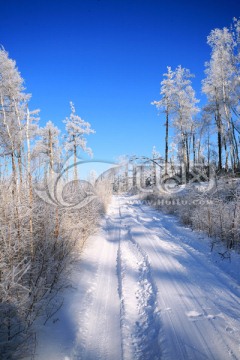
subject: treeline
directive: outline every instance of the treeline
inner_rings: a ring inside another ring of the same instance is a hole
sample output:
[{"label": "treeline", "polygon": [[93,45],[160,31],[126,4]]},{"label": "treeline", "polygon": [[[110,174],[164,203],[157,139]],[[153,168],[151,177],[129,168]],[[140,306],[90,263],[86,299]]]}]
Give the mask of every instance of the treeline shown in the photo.
[{"label": "treeline", "polygon": [[188,225],[195,229],[203,231],[211,237],[212,247],[217,243],[222,242],[226,247],[227,255],[231,248],[239,251],[240,239],[239,219],[240,199],[240,161],[239,157],[240,135],[240,20],[234,18],[232,24],[229,28],[217,29],[212,30],[208,37],[207,42],[211,49],[210,59],[205,63],[205,77],[202,81],[202,92],[206,97],[205,105],[200,109],[191,80],[194,75],[187,69],[179,65],[174,71],[169,65],[161,83],[160,100],[152,102],[159,109],[165,130],[165,149],[163,157],[154,148],[151,157],[131,157],[129,162],[115,180],[115,191],[125,191],[130,189],[141,193],[141,198],[162,211],[177,215],[183,223]]},{"label": "treeline", "polygon": [[[66,285],[64,280],[70,264],[80,252],[84,242],[94,229],[111,195],[111,186],[105,177],[90,189],[94,193],[91,199],[85,200],[89,185],[78,182],[77,157],[79,149],[91,155],[91,149],[87,147],[85,136],[94,132],[89,124],[78,116],[72,103],[70,116],[65,119],[66,129],[64,136],[60,138],[60,130],[50,121],[43,129],[38,126],[38,110],[32,112],[29,108],[30,95],[24,92],[23,81],[14,61],[9,58],[5,50],[1,48],[0,53],[0,355],[1,359],[19,359],[34,352],[35,337],[34,324],[36,319],[42,316],[44,323],[61,305],[54,296]],[[73,160],[71,165],[65,161],[72,155]]]},{"label": "treeline", "polygon": [[[197,164],[208,168],[213,164],[219,173],[228,172],[235,174],[240,171],[239,154],[240,114],[240,21],[234,18],[233,23],[229,28],[217,29],[212,30],[206,41],[211,49],[211,57],[205,64],[205,77],[202,81],[202,91],[206,96],[206,104],[200,109],[197,105],[199,101],[192,86],[191,79],[194,75],[187,69],[179,66],[174,70],[169,66],[161,84],[161,100],[152,102],[165,116],[165,154],[164,158],[165,174],[170,174],[176,162],[184,164],[186,173],[189,174],[189,169]],[[170,128],[174,130],[174,136],[170,139],[169,132]]]}]

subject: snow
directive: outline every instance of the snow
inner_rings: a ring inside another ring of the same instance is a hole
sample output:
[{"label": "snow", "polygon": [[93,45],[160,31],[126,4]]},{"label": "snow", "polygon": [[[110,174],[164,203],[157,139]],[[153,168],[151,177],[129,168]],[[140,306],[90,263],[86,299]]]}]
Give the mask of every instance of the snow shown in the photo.
[{"label": "snow", "polygon": [[126,360],[135,359],[147,360],[162,359],[166,360],[209,359],[223,360],[240,358],[239,255],[233,254],[231,263],[227,260],[222,261],[217,253],[211,253],[208,239],[202,234],[181,226],[175,217],[163,214],[126,196],[115,196],[106,217],[102,221],[100,231],[90,238],[78,264],[76,264],[72,276],[72,288],[65,291],[63,308],[39,330],[38,343],[36,351],[36,360],[73,360],[77,359],[94,360]]}]

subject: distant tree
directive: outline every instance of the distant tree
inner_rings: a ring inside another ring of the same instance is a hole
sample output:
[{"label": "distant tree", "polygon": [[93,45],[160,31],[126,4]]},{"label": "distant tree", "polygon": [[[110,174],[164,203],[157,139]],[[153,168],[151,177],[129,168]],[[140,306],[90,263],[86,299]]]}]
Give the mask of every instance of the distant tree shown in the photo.
[{"label": "distant tree", "polygon": [[176,133],[176,137],[178,140],[178,148],[180,161],[184,163],[187,173],[189,170],[190,159],[189,148],[189,144],[193,131],[195,125],[194,120],[195,115],[199,112],[199,108],[195,105],[200,101],[195,98],[195,93],[191,85],[191,80],[190,80],[193,76],[188,69],[183,68],[179,65],[175,71],[174,82],[175,93],[174,96],[174,111],[175,109],[173,125],[175,129]]},{"label": "distant tree", "polygon": [[189,70],[178,66],[175,71],[172,71],[170,66],[167,73],[163,75],[167,78],[161,82],[161,91],[162,99],[159,101],[154,101],[153,104],[164,111],[166,115],[166,120],[165,127],[166,125],[165,144],[165,174],[168,174],[169,140],[169,135],[170,115],[171,117],[171,126],[175,129],[176,137],[175,141],[178,145],[178,156],[180,160],[185,166],[187,172],[189,171],[190,157],[190,148],[191,138],[194,145],[195,123],[194,118],[199,110],[196,104],[200,101],[195,98],[195,93],[192,87],[190,78],[193,77]]},{"label": "distant tree", "polygon": [[[157,166],[159,166],[160,157],[160,153],[157,151],[155,146],[153,146],[152,153],[152,181],[154,186],[158,185],[157,184]],[[166,166],[166,163],[165,164]]]},{"label": "distant tree", "polygon": [[65,119],[64,122],[66,125],[66,130],[67,134],[65,137],[65,150],[69,153],[74,155],[74,178],[76,181],[78,177],[77,170],[77,152],[78,148],[82,149],[86,153],[92,157],[92,149],[87,147],[87,142],[85,136],[96,132],[91,128],[91,124],[83,120],[80,116],[76,115],[75,107],[72,102],[70,102],[71,112],[70,117]]},{"label": "distant tree", "polygon": [[167,67],[167,72],[162,76],[167,77],[161,83],[161,88],[160,90],[161,100],[152,102],[152,104],[165,113],[166,119],[165,126],[166,127],[165,136],[165,176],[168,172],[168,168],[169,138],[169,120],[170,116],[174,111],[174,73],[171,68],[172,67]]},{"label": "distant tree", "polygon": [[34,150],[35,156],[41,156],[48,162],[49,166],[49,173],[51,174],[53,173],[54,163],[58,162],[60,157],[59,139],[60,131],[51,121],[48,121],[45,127],[39,129],[38,134],[40,138],[36,142],[36,144]]}]

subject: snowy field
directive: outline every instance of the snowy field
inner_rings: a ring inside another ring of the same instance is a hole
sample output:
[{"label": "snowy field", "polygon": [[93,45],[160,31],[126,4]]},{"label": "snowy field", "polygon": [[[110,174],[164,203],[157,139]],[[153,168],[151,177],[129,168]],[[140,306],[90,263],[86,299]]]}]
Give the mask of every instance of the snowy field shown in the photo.
[{"label": "snowy field", "polygon": [[128,197],[115,196],[107,214],[98,233],[90,238],[81,259],[74,269],[72,277],[73,287],[65,291],[65,302],[60,311],[40,330],[36,360],[123,360],[137,359],[146,360],[162,359],[177,360],[188,360],[213,359],[217,360],[240,359],[240,287],[237,277],[240,272],[239,261],[233,255],[231,264],[228,260],[222,261],[219,255],[211,253],[208,239],[201,234],[181,226],[173,216],[164,215]]}]

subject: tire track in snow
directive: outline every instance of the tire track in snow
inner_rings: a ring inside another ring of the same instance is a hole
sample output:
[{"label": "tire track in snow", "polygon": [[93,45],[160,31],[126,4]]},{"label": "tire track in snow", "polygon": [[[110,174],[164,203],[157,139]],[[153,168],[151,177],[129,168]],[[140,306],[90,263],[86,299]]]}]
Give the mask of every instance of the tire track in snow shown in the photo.
[{"label": "tire track in snow", "polygon": [[93,267],[86,276],[89,284],[83,299],[79,299],[79,309],[76,324],[78,329],[76,338],[70,358],[72,360],[121,360],[121,334],[119,320],[119,299],[117,290],[118,282],[116,275],[116,263],[118,244],[118,232],[119,220],[115,213],[113,206],[110,217],[106,217],[104,222],[102,231],[97,235],[93,236],[92,252],[94,255],[89,251],[86,257],[86,267]]},{"label": "tire track in snow", "polygon": [[157,289],[153,281],[151,274],[151,267],[148,258],[146,254],[139,245],[132,237],[130,228],[125,224],[125,220],[121,216],[121,211],[119,206],[119,211],[121,222],[121,228],[119,236],[119,246],[117,260],[117,267],[119,286],[119,293],[121,304],[121,323],[123,360],[130,360],[134,359],[139,360],[155,360],[160,359],[161,355],[158,341],[158,337],[160,326],[160,321],[156,299]]},{"label": "tire track in snow", "polygon": [[[102,282],[101,275],[103,272],[105,253],[104,245],[98,259],[103,260],[98,262],[97,271],[92,281],[92,283],[83,300],[80,314],[79,319],[79,329],[77,335],[77,337],[71,359],[76,360],[84,359],[86,360],[90,359],[94,359],[94,355],[98,359],[102,359],[102,349],[104,346],[104,330],[106,327],[106,323],[102,332],[98,335],[102,336],[97,340],[100,347],[100,351],[96,355],[95,348],[96,339],[95,336],[95,328],[100,324],[97,324],[98,319],[102,319],[102,307],[96,306],[95,302],[100,296],[101,291],[101,287],[97,285]],[[93,320],[95,317],[95,321]]]},{"label": "tire track in snow", "polygon": [[[223,284],[228,287],[223,287],[224,291],[220,290],[215,287],[211,288],[211,298],[207,295],[204,299],[204,304],[198,299],[202,299],[202,290],[204,289],[208,295],[208,283],[195,286],[198,278],[193,272],[188,275],[191,282],[194,286],[194,293],[189,285],[187,289],[191,294],[199,308],[201,316],[199,318],[203,319],[206,318],[210,320],[214,320],[216,318],[222,318],[225,322],[226,326],[225,327],[226,331],[235,332],[240,336],[240,331],[236,329],[235,323],[239,322],[240,318],[231,317],[227,315],[223,305],[226,297],[230,308],[237,310],[239,309],[239,298],[235,293],[235,292],[239,293],[239,288],[234,287],[231,280],[228,275],[220,271],[217,267],[216,272],[212,273],[213,268],[215,265],[211,263],[206,265],[206,261],[202,253],[185,243],[185,238],[183,234],[178,234],[177,238],[163,225],[161,228],[161,235],[157,234],[156,229],[149,228],[148,224],[142,224],[146,229],[148,234],[153,233],[161,242],[161,236],[168,242],[174,242],[174,245],[184,250],[187,254],[191,261],[197,263],[199,268],[200,267],[207,270],[209,277],[214,277],[214,283],[218,282],[220,289]],[[227,350],[233,359],[239,359],[238,355],[234,353],[226,339],[226,333],[221,335],[214,321],[210,321],[216,335],[223,344],[225,344]],[[206,310],[206,302],[208,305],[208,309],[215,309],[215,314],[210,316]],[[144,213],[143,207],[138,206],[142,213]],[[181,228],[182,231],[187,231],[190,229]],[[224,311],[224,315],[223,317],[222,311]],[[179,288],[178,284],[175,286]],[[230,287],[231,291],[228,291]]]},{"label": "tire track in snow", "polygon": [[[217,302],[211,298],[204,296],[202,289],[193,282],[195,280],[190,274],[190,277],[186,283],[182,282],[181,287],[173,276],[171,281],[178,295],[182,293],[189,294],[189,297],[181,296],[181,310],[192,309],[196,316],[189,316],[194,322],[193,332],[199,337],[199,340],[207,350],[209,358],[218,360],[225,358],[223,354],[228,354],[229,358],[237,360],[239,357],[232,349],[236,348],[236,344],[233,339],[230,339],[221,327],[224,328],[222,324],[224,321],[228,324],[225,313],[223,317],[219,308],[219,293],[215,295]],[[154,255],[162,265],[171,278],[170,269],[177,267],[171,256],[167,255],[164,258],[159,250],[156,246],[160,240],[163,248],[166,241],[166,247],[170,247],[168,241],[172,242],[175,246],[184,251],[197,263],[205,269],[205,265],[193,252],[189,246],[181,241],[182,236],[176,237],[164,227],[161,228],[160,235],[148,225],[149,217],[144,221],[137,210],[140,210],[145,216],[146,214],[140,205],[138,208],[134,210],[136,218],[134,222],[143,228],[143,232],[154,250]],[[174,328],[177,321],[178,314],[172,312],[168,312],[167,315],[176,335]],[[208,321],[208,331],[211,327],[212,329],[206,339],[206,329],[200,326],[201,324],[197,322],[204,320]],[[228,297],[235,301],[236,309],[238,303],[237,298],[230,293]],[[206,309],[211,309],[216,315],[210,317]],[[221,350],[217,349],[217,344],[223,349],[225,346],[225,352],[221,354]],[[184,344],[179,343],[177,335],[176,339],[180,346],[179,350],[184,347]],[[188,359],[190,355],[186,354],[180,358]],[[215,353],[212,352],[212,344],[215,344]],[[184,324],[182,324],[182,333],[184,333]],[[215,293],[215,289],[211,289],[211,293]],[[218,323],[216,324],[214,319],[218,319]],[[198,310],[195,314],[193,308]],[[215,274],[217,279],[219,280],[218,275]],[[165,266],[169,264],[169,269]],[[191,311],[187,314],[191,315]],[[201,301],[203,298],[204,302]]]}]

